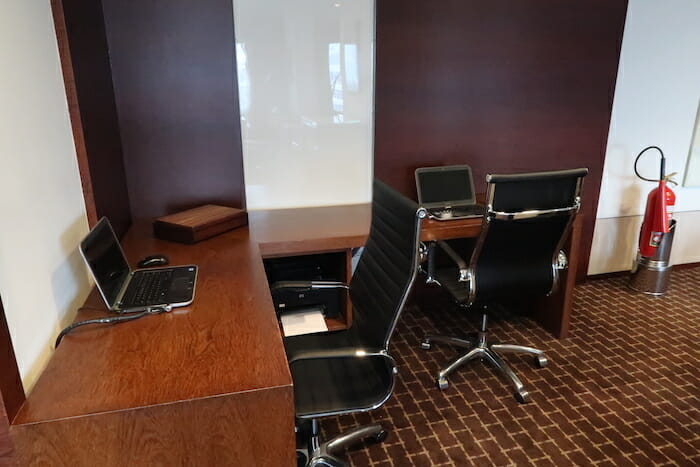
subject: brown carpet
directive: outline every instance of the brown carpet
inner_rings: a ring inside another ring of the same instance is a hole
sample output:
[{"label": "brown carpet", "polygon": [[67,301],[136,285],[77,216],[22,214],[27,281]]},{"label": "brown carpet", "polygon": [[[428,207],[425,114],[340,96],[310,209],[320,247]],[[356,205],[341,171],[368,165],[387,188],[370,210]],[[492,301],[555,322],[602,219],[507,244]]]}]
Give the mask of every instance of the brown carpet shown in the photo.
[{"label": "brown carpet", "polygon": [[530,320],[511,316],[500,320],[496,315],[489,325],[492,338],[502,342],[529,345],[545,350],[550,363],[545,369],[535,369],[530,357],[511,355],[505,357],[531,393],[532,402],[522,406],[513,399],[510,389],[488,365],[474,361],[450,376],[450,387],[442,393],[435,385],[436,372],[456,354],[456,349],[436,344],[430,351],[418,347],[424,333],[458,334],[474,331],[479,316],[461,312],[449,306],[424,304],[410,306],[402,317],[390,349],[398,362],[400,371],[394,395],[383,407],[369,413],[322,420],[323,433],[330,435],[376,420],[392,431],[385,442],[350,451],[349,456],[353,466],[582,465],[700,465],[700,379],[698,369],[700,322],[700,267],[674,270],[670,290],[662,299],[630,292],[623,278],[590,281],[576,288],[570,338],[558,342]]}]

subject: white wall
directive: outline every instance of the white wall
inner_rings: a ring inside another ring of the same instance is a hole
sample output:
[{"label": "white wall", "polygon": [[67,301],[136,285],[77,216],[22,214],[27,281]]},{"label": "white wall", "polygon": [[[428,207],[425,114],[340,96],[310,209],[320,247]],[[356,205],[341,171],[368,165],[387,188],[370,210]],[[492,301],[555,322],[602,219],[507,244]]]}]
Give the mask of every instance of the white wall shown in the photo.
[{"label": "white wall", "polygon": [[[648,192],[653,188],[653,184],[636,179],[633,170],[634,157],[646,146],[657,145],[663,149],[667,159],[667,173],[678,172],[677,182],[683,181],[700,95],[700,34],[697,29],[700,16],[700,0],[630,0],[624,33],[593,244],[588,274],[596,274],[630,269],[636,250],[637,239]],[[700,188],[675,187],[678,225],[671,258],[673,264],[700,261],[700,241],[696,240],[700,227]],[[658,174],[658,155],[653,151],[648,151],[639,165],[641,172],[651,178]]]},{"label": "white wall", "polygon": [[374,1],[368,0],[234,0],[234,12],[243,152],[247,208],[255,209],[364,203],[371,200],[373,121],[373,83]]},{"label": "white wall", "polygon": [[0,7],[0,66],[2,81],[0,89],[0,217],[0,291],[20,371],[26,390],[31,387],[51,355],[54,340],[60,328],[86,297],[89,287],[86,271],[75,248],[87,230],[87,223],[49,1],[33,0],[5,0]]}]

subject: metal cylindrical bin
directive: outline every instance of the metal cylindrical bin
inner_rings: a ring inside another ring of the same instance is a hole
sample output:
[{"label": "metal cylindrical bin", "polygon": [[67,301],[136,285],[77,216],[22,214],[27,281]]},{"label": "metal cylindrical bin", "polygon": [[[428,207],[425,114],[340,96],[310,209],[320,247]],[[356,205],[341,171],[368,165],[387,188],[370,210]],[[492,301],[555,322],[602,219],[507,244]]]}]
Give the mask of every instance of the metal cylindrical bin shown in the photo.
[{"label": "metal cylindrical bin", "polygon": [[671,267],[669,264],[672,244],[676,226],[676,220],[672,220],[669,228],[669,232],[664,235],[653,257],[645,257],[638,254],[633,266],[630,283],[630,287],[634,290],[647,294],[658,296],[662,295],[666,292],[670,278]]}]

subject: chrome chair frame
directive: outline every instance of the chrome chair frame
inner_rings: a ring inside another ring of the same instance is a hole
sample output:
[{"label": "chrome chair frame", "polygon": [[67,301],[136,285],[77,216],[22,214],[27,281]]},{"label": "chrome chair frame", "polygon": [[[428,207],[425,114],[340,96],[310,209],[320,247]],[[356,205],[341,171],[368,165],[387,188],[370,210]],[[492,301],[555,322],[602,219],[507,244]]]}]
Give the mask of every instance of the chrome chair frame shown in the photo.
[{"label": "chrome chair frame", "polygon": [[[534,364],[539,368],[547,367],[548,361],[543,351],[531,347],[513,344],[503,344],[489,341],[487,333],[488,316],[487,308],[482,306],[480,330],[474,334],[472,338],[465,339],[446,336],[426,335],[421,343],[421,348],[430,349],[433,343],[442,343],[465,349],[466,352],[458,355],[439,371],[436,381],[438,388],[444,391],[449,386],[447,377],[460,367],[473,360],[487,361],[493,366],[502,378],[512,386],[515,399],[520,403],[530,402],[530,395],[519,378],[502,357],[501,353],[527,354],[533,356]],[[552,260],[553,282],[548,295],[557,292],[559,285],[559,272],[568,267],[568,261],[565,253],[562,249],[563,245],[570,233],[574,219],[580,208],[582,181],[582,177],[578,179],[575,197],[573,205],[563,208],[510,212],[494,211],[493,206],[495,189],[490,173],[486,179],[488,184],[487,199],[487,209],[482,221],[482,229],[468,266],[465,260],[444,241],[435,242],[459,268],[459,282],[464,282],[468,290],[468,301],[457,305],[467,309],[475,303],[477,292],[475,276],[477,263],[493,219],[504,220],[514,220],[567,215],[569,219],[557,244]],[[427,283],[441,284],[435,279],[432,260],[428,257]]]}]

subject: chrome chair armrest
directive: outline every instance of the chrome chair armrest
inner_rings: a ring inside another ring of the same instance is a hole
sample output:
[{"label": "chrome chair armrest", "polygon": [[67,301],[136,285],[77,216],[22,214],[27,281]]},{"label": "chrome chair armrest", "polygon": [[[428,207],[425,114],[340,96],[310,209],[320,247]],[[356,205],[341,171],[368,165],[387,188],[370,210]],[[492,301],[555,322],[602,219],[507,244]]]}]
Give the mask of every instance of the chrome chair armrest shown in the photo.
[{"label": "chrome chair armrest", "polygon": [[467,263],[449,244],[444,241],[437,241],[437,243],[440,247],[455,263],[459,269],[459,279],[461,282],[465,282],[469,280],[470,276],[470,271]]},{"label": "chrome chair armrest", "polygon": [[270,288],[271,292],[274,293],[279,290],[286,289],[310,290],[319,289],[340,288],[349,289],[348,285],[342,282],[336,281],[279,281],[272,284]]},{"label": "chrome chair armrest", "polygon": [[[425,273],[427,277],[425,281],[428,284],[440,284],[435,278],[435,257],[436,241],[431,241],[427,243],[420,242],[419,257],[419,270]],[[427,263],[426,268],[422,268],[422,263]]]},{"label": "chrome chair armrest", "polygon": [[555,263],[554,265],[555,269],[562,270],[564,270],[568,268],[568,258],[566,254],[563,250],[559,250],[559,251],[555,259]]}]

